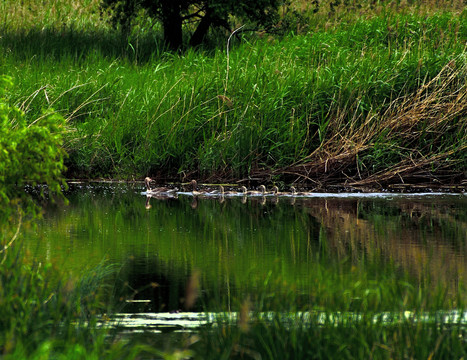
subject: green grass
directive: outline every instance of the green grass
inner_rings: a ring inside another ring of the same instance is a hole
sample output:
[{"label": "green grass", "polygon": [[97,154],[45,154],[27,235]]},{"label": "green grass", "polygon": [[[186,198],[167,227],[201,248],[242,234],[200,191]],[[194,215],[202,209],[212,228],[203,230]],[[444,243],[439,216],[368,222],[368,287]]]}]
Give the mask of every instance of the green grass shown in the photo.
[{"label": "green grass", "polygon": [[284,325],[282,320],[277,317],[270,322],[253,318],[253,323],[247,330],[243,330],[238,326],[219,325],[206,331],[195,347],[199,352],[196,358],[215,359],[241,359],[245,358],[260,359],[327,359],[331,358],[354,359],[370,358],[383,359],[403,358],[426,359],[461,358],[465,355],[467,350],[464,343],[465,331],[456,325],[443,327],[436,323],[430,324],[422,324],[406,320],[395,326],[388,325],[381,322],[373,322],[371,316],[364,316],[361,321],[341,322],[330,314],[325,314],[327,320],[323,326],[320,315],[307,321],[302,321],[299,317],[293,326]]},{"label": "green grass", "polygon": [[96,329],[96,315],[105,311],[106,306],[100,299],[100,294],[103,290],[102,286],[103,280],[108,277],[112,268],[104,265],[84,275],[79,279],[69,279],[49,263],[30,262],[22,249],[20,240],[14,238],[7,249],[3,248],[5,241],[10,240],[7,224],[2,225],[3,230],[1,239],[2,247],[0,270],[0,316],[0,351],[5,358],[48,358],[57,353],[77,352],[74,358],[82,358],[93,353],[97,348],[101,348],[106,334]]},{"label": "green grass", "polygon": [[[89,31],[51,28],[10,31],[3,32],[0,45],[8,55],[0,63],[0,71],[14,76],[17,86],[10,98],[34,116],[44,107],[52,106],[68,118],[67,150],[70,156],[67,162],[69,177],[140,177],[146,174],[163,174],[167,178],[182,178],[188,174],[204,177],[238,178],[250,176],[288,180],[287,173],[315,176],[318,181],[329,182],[351,179],[354,183],[406,178],[419,174],[461,174],[466,165],[465,152],[466,143],[465,98],[466,61],[465,42],[467,38],[466,13],[441,12],[425,16],[387,11],[373,17],[337,22],[330,28],[321,27],[304,34],[272,38],[245,37],[231,41],[228,58],[224,49],[205,51],[188,50],[180,55],[165,53],[158,42],[157,33],[141,32],[132,43],[122,44],[117,34],[104,27]],[[320,175],[326,169],[327,179]]]}]

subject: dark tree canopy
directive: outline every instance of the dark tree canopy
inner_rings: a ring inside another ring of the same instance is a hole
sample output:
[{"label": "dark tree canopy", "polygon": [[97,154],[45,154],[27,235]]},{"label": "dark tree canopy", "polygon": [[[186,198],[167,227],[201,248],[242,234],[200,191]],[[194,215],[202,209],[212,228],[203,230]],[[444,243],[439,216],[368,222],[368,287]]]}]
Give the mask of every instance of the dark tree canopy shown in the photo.
[{"label": "dark tree canopy", "polygon": [[211,27],[223,27],[229,29],[228,18],[232,15],[244,21],[250,21],[267,28],[273,25],[277,20],[277,10],[281,0],[102,0],[103,8],[112,10],[112,18],[115,24],[120,24],[122,28],[128,30],[134,17],[141,9],[145,9],[148,15],[160,21],[164,32],[164,40],[173,50],[182,47],[182,34],[183,24],[189,21],[196,21],[197,26],[190,39],[190,46],[200,45]]}]

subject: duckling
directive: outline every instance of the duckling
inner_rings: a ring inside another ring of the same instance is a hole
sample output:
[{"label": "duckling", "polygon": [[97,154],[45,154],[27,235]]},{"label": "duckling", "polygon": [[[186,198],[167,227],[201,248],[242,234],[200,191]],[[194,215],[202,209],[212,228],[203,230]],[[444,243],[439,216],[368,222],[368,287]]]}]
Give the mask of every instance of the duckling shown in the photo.
[{"label": "duckling", "polygon": [[266,187],[263,185],[261,185],[258,187],[259,191],[253,190],[248,191],[246,187],[244,186],[241,187],[242,194],[247,195],[259,195],[264,196],[266,193]]},{"label": "duckling", "polygon": [[213,196],[219,196],[223,197],[225,195],[239,194],[237,192],[229,191],[225,191],[223,185],[219,185],[219,189],[211,191],[212,192],[207,192],[206,195]]},{"label": "duckling", "polygon": [[290,189],[291,191],[291,195],[294,196],[306,196],[311,194],[312,193],[302,192],[297,192],[295,187],[293,186],[292,185]]},{"label": "duckling", "polygon": [[230,196],[243,195],[243,192],[236,191],[230,190],[232,191],[225,191],[222,185],[220,185],[221,189],[222,195]]},{"label": "duckling", "polygon": [[272,195],[276,196],[280,195],[280,192],[278,187],[277,186],[273,186],[272,191]]},{"label": "duckling", "polygon": [[152,180],[151,178],[147,177],[146,177],[144,181],[145,182],[146,190],[146,195],[163,195],[172,196],[176,195],[176,194],[178,190],[177,188],[172,189],[167,187],[163,187],[155,188],[151,189],[150,184]]},{"label": "duckling", "polygon": [[206,193],[206,195],[218,195],[223,196],[225,193],[223,185],[219,185],[219,189],[211,191]]}]

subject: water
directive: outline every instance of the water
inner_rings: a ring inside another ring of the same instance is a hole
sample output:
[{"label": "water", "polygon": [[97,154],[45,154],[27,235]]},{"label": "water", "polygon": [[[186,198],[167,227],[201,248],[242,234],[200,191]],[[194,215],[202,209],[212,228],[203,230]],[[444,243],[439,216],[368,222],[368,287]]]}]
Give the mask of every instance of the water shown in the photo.
[{"label": "water", "polygon": [[[146,198],[140,185],[90,184],[73,184],[67,194],[69,206],[50,206],[34,231],[26,233],[26,244],[31,254],[42,262],[53,262],[75,277],[105,261],[118,264],[120,270],[112,281],[118,285],[115,299],[121,299],[121,311],[125,313],[172,313],[182,311],[229,310],[238,306],[238,300],[250,296],[257,301],[256,293],[266,290],[291,287],[297,304],[311,302],[327,304],[331,299],[329,287],[333,284],[333,291],[348,294],[347,303],[361,299],[359,286],[373,291],[379,284],[395,277],[410,279],[412,286],[424,284],[444,284],[450,294],[454,295],[460,285],[466,285],[467,196],[463,194],[315,194],[309,197],[256,197],[194,198],[187,193],[175,199]],[[202,292],[196,302],[187,309],[192,284],[198,284]],[[260,298],[263,303],[272,305],[274,300]]]}]

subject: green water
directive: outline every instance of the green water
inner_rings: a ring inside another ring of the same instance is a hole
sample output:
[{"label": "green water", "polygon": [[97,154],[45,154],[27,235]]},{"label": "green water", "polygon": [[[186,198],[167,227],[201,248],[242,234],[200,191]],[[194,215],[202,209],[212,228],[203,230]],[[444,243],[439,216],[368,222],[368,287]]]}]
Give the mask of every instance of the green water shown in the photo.
[{"label": "green water", "polygon": [[201,294],[192,310],[201,310],[204,303],[212,307],[216,304],[228,309],[235,306],[235,300],[250,296],[254,298],[258,291],[286,288],[293,292],[297,303],[313,302],[322,306],[338,298],[359,299],[384,281],[402,279],[414,286],[444,284],[448,292],[455,295],[459,286],[466,282],[467,196],[462,194],[428,195],[355,194],[319,195],[307,198],[278,197],[229,197],[222,200],[215,198],[196,198],[182,194],[176,199],[150,199],[148,204],[141,185],[90,184],[75,185],[66,193],[70,205],[49,206],[36,228],[25,233],[25,242],[30,254],[42,262],[52,262],[75,277],[103,261],[118,264],[119,271],[113,280],[117,289],[114,298],[146,301],[128,304],[121,311],[170,311],[183,309],[189,279],[197,273]]}]

